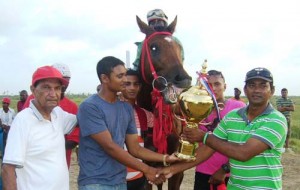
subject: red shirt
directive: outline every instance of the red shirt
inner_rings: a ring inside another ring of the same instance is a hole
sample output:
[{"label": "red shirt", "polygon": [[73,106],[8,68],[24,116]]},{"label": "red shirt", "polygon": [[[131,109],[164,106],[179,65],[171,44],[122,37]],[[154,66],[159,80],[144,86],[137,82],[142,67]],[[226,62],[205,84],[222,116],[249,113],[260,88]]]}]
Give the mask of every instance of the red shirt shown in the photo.
[{"label": "red shirt", "polygon": [[25,102],[19,101],[17,103],[17,111],[19,112],[24,109],[24,106]]}]

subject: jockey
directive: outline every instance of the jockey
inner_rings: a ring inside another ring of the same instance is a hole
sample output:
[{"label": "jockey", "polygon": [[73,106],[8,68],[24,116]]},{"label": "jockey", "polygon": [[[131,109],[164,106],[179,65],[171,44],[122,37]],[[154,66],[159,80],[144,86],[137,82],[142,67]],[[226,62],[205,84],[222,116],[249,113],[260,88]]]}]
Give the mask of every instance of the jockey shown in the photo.
[{"label": "jockey", "polygon": [[[148,25],[156,31],[160,32],[161,31],[166,31],[166,30],[168,26],[168,18],[164,12],[160,9],[156,9],[152,10],[147,13],[147,17]],[[135,61],[133,63],[133,70],[138,70],[138,68],[140,64],[140,60],[142,49],[143,43],[144,41],[140,42],[138,42],[134,43],[138,46],[137,48],[137,52]],[[176,42],[181,45],[181,51],[182,61],[184,61],[184,52],[183,47],[180,41],[175,37],[173,37]]]}]

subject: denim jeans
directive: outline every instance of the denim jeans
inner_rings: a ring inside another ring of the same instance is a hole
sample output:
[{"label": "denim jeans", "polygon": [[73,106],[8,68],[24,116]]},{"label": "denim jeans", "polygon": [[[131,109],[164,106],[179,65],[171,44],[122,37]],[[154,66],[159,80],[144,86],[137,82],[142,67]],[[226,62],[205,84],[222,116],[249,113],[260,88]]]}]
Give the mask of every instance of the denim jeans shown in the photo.
[{"label": "denim jeans", "polygon": [[79,186],[79,190],[127,190],[127,186],[125,182],[124,184],[112,185],[95,184],[91,184],[87,185]]}]

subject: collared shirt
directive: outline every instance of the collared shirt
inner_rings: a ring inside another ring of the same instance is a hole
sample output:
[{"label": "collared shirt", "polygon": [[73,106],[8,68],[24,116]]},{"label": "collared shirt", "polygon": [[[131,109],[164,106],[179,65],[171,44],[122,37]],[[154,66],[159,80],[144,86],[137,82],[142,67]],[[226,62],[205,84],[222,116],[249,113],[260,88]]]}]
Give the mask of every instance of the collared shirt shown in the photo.
[{"label": "collared shirt", "polygon": [[59,107],[54,108],[51,113],[51,121],[44,119],[32,102],[31,102],[29,107],[18,113],[11,126],[5,151],[5,155],[3,161],[4,164],[11,164],[16,166],[17,186],[19,190],[41,190],[39,189],[48,190],[58,189],[63,190],[69,190],[69,175],[65,155],[65,142],[64,135],[70,132],[77,122],[76,115],[70,114],[64,111]]},{"label": "collared shirt", "polygon": [[237,144],[244,144],[251,138],[257,139],[263,142],[269,146],[269,148],[263,152],[244,162],[230,158],[230,165],[231,175],[227,187],[229,189],[272,189],[277,190],[282,189],[282,174],[283,170],[281,162],[281,156],[285,142],[287,131],[287,125],[285,117],[280,112],[276,110],[269,104],[263,113],[255,118],[250,122],[247,118],[247,113],[248,107],[243,108],[229,112],[221,121],[217,128],[214,130],[213,134],[219,138]]},{"label": "collared shirt", "polygon": [[2,122],[3,125],[7,125],[9,126],[11,125],[13,120],[15,116],[15,112],[14,109],[10,108],[9,109],[7,113],[2,109],[4,108],[0,108],[0,118]]}]

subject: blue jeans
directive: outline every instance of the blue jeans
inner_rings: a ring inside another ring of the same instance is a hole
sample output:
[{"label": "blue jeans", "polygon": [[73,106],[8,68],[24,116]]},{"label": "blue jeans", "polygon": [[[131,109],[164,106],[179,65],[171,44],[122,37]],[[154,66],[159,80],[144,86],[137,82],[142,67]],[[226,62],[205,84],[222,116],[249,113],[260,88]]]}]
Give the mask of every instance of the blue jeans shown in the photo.
[{"label": "blue jeans", "polygon": [[95,184],[91,184],[87,185],[79,186],[79,190],[127,190],[127,186],[125,182],[124,184],[112,185]]}]

